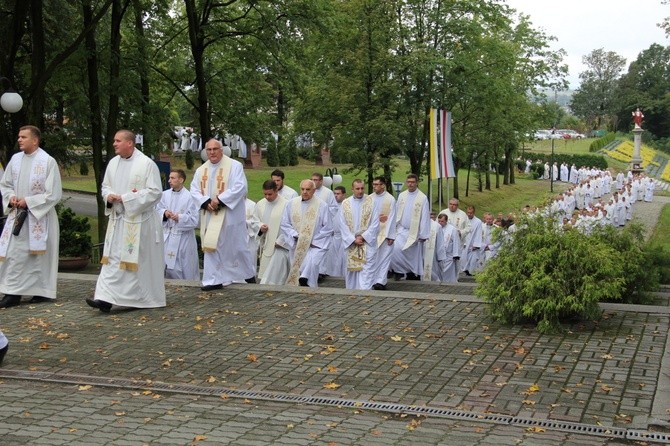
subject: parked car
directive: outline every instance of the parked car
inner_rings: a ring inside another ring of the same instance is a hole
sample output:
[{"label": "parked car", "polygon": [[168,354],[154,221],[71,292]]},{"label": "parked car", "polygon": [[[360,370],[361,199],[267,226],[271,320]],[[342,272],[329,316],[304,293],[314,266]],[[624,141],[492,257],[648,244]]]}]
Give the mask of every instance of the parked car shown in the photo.
[{"label": "parked car", "polygon": [[550,139],[551,133],[547,130],[538,130],[534,132],[533,137],[534,140],[546,140]]},{"label": "parked car", "polygon": [[564,139],[564,136],[557,130],[546,130],[547,133],[548,131],[549,137],[548,139]]},{"label": "parked car", "polygon": [[564,139],[580,139],[585,138],[585,135],[577,132],[577,131],[570,129],[560,129],[555,132],[562,134]]}]

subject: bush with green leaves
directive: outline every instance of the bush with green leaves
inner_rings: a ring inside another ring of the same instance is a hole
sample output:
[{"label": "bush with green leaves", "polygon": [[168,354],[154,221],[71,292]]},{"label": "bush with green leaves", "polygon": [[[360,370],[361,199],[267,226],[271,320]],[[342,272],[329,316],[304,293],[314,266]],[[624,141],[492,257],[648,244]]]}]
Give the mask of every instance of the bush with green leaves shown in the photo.
[{"label": "bush with green leaves", "polygon": [[536,322],[538,331],[543,333],[559,331],[561,320],[578,318],[589,320],[598,319],[601,313],[598,302],[606,300],[620,300],[626,285],[625,264],[616,248],[595,237],[584,234],[577,230],[558,227],[553,220],[540,217],[525,217],[517,225],[513,237],[503,240],[498,254],[477,277],[478,286],[475,290],[476,294],[488,302],[491,316],[507,324]]},{"label": "bush with green leaves", "polygon": [[71,208],[67,207],[61,202],[56,205],[56,209],[58,216],[60,229],[59,252],[59,257],[90,257],[92,249],[92,240],[90,234],[91,226],[88,217],[76,215]]}]

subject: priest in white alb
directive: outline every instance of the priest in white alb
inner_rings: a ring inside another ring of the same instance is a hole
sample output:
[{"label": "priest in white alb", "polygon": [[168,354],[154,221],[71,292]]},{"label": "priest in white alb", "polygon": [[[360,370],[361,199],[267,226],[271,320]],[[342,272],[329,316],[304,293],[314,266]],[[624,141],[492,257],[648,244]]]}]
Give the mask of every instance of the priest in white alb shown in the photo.
[{"label": "priest in white alb", "polygon": [[424,244],[424,271],[421,277],[421,281],[429,281],[442,282],[442,265],[446,259],[446,253],[444,247],[444,241],[442,235],[442,228],[436,220],[436,213],[431,212],[430,216],[430,220],[431,227],[430,236]]},{"label": "priest in white alb", "polygon": [[162,186],[159,171],[155,162],[135,148],[135,135],[129,130],[120,130],[115,135],[113,144],[116,156],[109,161],[102,184],[102,196],[106,205],[105,214],[109,217],[101,262],[103,266],[99,274],[93,299],[86,298],[87,304],[104,312],[109,312],[113,305],[136,308],[153,308],[166,306],[164,279],[164,253],[163,230],[155,208],[162,196]]},{"label": "priest in white alb", "polygon": [[[0,309],[20,305],[22,295],[32,296],[30,303],[48,302],[56,299],[56,295],[59,242],[59,223],[55,207],[61,198],[62,190],[59,169],[55,160],[39,147],[41,135],[40,129],[33,126],[20,127],[18,138],[19,152],[13,155],[0,182],[0,187],[7,217],[0,239],[0,292],[6,294],[0,302]],[[22,226],[15,226],[16,220],[23,221]]]},{"label": "priest in white alb", "polygon": [[[267,179],[262,185],[264,197],[256,204],[254,212],[261,223],[259,230],[260,260],[258,275],[261,284],[268,284],[283,285],[286,280],[290,266],[288,247],[284,247],[277,242],[280,231],[280,226],[285,207],[288,201],[278,194],[276,182]],[[273,267],[268,268],[274,256],[276,250],[277,254]]]},{"label": "priest in white alb", "polygon": [[260,235],[259,234],[261,223],[260,219],[256,216],[255,212],[256,203],[248,198],[245,198],[245,212],[247,235],[247,243],[248,247],[247,252],[247,258],[245,264],[242,268],[246,270],[245,277],[245,283],[256,283],[257,268],[258,262],[259,239]]},{"label": "priest in white alb", "polygon": [[347,289],[354,289],[367,290],[371,289],[374,283],[373,268],[373,260],[376,256],[377,246],[377,236],[379,232],[379,220],[373,213],[374,203],[372,197],[365,194],[365,186],[363,180],[355,179],[352,184],[352,196],[344,200],[338,215],[337,223],[341,234],[342,245],[345,249],[347,271],[345,277],[345,285]]},{"label": "priest in white alb", "polygon": [[423,258],[424,242],[430,237],[430,214],[429,205],[426,195],[418,189],[418,176],[414,174],[409,174],[406,179],[407,190],[399,194],[396,213],[396,235],[390,268],[398,275],[405,274],[408,280],[420,280],[423,273]]},{"label": "priest in white alb", "polygon": [[466,275],[470,276],[482,268],[480,257],[482,253],[481,249],[483,244],[482,235],[482,222],[479,218],[475,216],[475,206],[468,206],[466,212],[468,217],[467,226],[467,235],[462,239],[463,245],[461,250],[463,261],[461,269]]},{"label": "priest in white alb", "polygon": [[386,189],[386,179],[382,176],[378,176],[373,179],[373,192],[372,196],[374,205],[373,213],[380,223],[380,228],[377,238],[377,252],[373,262],[372,272],[373,278],[373,289],[378,290],[385,290],[388,276],[396,233],[395,214],[396,216],[396,200]]},{"label": "priest in white alb", "polygon": [[448,224],[448,215],[440,213],[438,216],[438,222],[442,228],[441,236],[443,237],[443,244],[445,255],[445,259],[440,266],[442,270],[441,277],[443,283],[457,283],[459,271],[458,266],[458,262],[460,258],[460,253],[461,241],[459,233],[455,226]]},{"label": "priest in white alb", "polygon": [[158,215],[162,222],[164,241],[165,277],[171,279],[194,280],[199,280],[199,262],[195,230],[199,222],[199,214],[197,206],[190,193],[184,186],[186,175],[182,169],[175,169],[170,172],[168,182],[171,188],[163,192],[162,197],[156,208]]},{"label": "priest in white alb", "polygon": [[291,285],[318,287],[319,268],[329,247],[333,233],[330,213],[325,202],[314,196],[315,186],[311,179],[305,179],[300,184],[301,195],[289,201],[282,216],[281,229],[283,240],[288,244],[291,265],[286,284]]},{"label": "priest in white alb", "polygon": [[228,285],[235,281],[244,281],[248,272],[246,266],[248,255],[248,238],[246,222],[246,205],[247,183],[242,164],[224,154],[221,142],[215,139],[210,139],[205,146],[208,161],[197,169],[189,190],[200,209],[200,226],[201,244],[204,255],[202,291],[212,291]]}]

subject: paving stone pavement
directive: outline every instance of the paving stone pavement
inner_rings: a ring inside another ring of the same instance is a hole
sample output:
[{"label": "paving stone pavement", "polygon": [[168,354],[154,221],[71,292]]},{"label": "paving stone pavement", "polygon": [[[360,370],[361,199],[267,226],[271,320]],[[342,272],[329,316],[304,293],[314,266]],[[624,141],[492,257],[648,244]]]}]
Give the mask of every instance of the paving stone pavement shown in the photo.
[{"label": "paving stone pavement", "polygon": [[[161,309],[102,313],[85,305],[84,298],[92,295],[96,276],[60,274],[58,302],[0,309],[0,324],[10,340],[10,350],[0,371],[0,433],[4,444],[327,444],[635,444],[607,432],[643,433],[642,441],[669,442],[664,431],[670,409],[670,388],[660,381],[669,325],[670,309],[666,306],[603,305],[603,319],[597,322],[575,322],[559,335],[539,335],[532,327],[500,325],[486,316],[485,305],[472,295],[472,282],[449,286],[411,282],[389,282],[389,291],[355,291],[325,287],[317,289],[235,284],[220,291],[204,293],[194,283],[168,282],[168,307]],[[362,409],[369,402],[453,411],[466,419]],[[477,420],[492,414],[529,422],[527,426]],[[560,424],[586,426],[586,431],[561,431]],[[285,397],[306,399],[310,403],[297,403]],[[537,423],[554,422],[549,428]],[[235,396],[247,390],[249,397]],[[268,394],[279,398],[255,398]],[[593,435],[592,428],[604,431]]]}]

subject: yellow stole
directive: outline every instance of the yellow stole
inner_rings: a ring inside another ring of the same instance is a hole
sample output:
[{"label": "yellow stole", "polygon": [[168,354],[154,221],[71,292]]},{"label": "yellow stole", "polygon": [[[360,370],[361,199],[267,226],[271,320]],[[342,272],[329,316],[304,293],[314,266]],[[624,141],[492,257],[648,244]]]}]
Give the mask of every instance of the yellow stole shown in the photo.
[{"label": "yellow stole", "polygon": [[323,201],[316,197],[313,197],[304,214],[302,214],[302,198],[299,196],[291,200],[291,223],[299,234],[292,264],[288,275],[287,284],[297,286],[299,282],[300,267],[310,247],[314,231],[318,218],[319,205]]},{"label": "yellow stole", "polygon": [[[207,210],[200,209],[200,216],[202,244],[202,248],[203,252],[215,252],[217,249],[218,241],[225,218],[225,207],[210,215],[209,221],[207,221]],[[216,184],[214,189],[217,192],[213,195],[217,196],[224,192],[226,184],[230,176],[230,172],[232,167],[232,160],[224,155],[215,173]],[[209,174],[212,163],[208,161],[199,168],[203,170],[200,182],[201,194],[205,197],[209,192]]]},{"label": "yellow stole", "polygon": [[[393,203],[393,197],[387,192],[385,192],[382,201],[380,212],[380,214],[383,214],[388,217]],[[380,229],[379,233],[377,237],[377,247],[380,247],[385,240],[387,236],[387,228],[389,223],[395,223],[388,220],[385,222],[380,222]]]},{"label": "yellow stole", "polygon": [[[366,260],[366,244],[359,246],[353,244],[347,248],[347,270],[351,272],[357,272],[362,270]],[[361,219],[358,232],[355,232],[355,235],[359,235],[366,231],[369,225],[373,207],[373,202],[372,197],[368,196],[363,199],[361,207]],[[351,201],[355,198],[351,197],[343,201],[341,212],[342,212],[346,223],[350,231],[354,233],[355,226],[353,220],[353,215]]]}]

